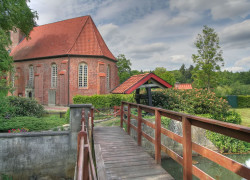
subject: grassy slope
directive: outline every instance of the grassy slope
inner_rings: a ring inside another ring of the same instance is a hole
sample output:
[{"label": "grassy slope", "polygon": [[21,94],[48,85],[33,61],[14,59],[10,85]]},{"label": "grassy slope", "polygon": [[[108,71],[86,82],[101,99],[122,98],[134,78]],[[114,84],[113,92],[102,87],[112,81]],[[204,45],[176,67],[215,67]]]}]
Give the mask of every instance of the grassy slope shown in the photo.
[{"label": "grassy slope", "polygon": [[250,127],[250,108],[235,108],[237,109],[232,109],[234,110],[241,115],[242,121],[241,125],[247,126]]}]

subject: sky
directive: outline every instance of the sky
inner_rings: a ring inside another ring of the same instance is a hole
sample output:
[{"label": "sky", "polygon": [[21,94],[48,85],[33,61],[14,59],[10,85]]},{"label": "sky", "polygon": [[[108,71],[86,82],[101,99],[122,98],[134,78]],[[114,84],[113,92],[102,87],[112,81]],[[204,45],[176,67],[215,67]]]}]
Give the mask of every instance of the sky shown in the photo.
[{"label": "sky", "polygon": [[116,58],[119,54],[123,54],[132,62],[132,69],[148,71],[153,70],[157,67],[164,67],[169,71],[179,69],[183,63],[187,67],[193,65],[192,54],[197,54],[197,49],[194,44],[198,34],[202,32],[203,26],[206,25],[214,29],[220,39],[220,45],[223,52],[223,56],[225,64],[222,70],[228,70],[233,72],[250,70],[250,0],[31,0],[28,4],[31,9],[37,11],[39,16],[36,24],[41,25],[63,20],[87,15],[91,16],[106,43],[109,48]]}]

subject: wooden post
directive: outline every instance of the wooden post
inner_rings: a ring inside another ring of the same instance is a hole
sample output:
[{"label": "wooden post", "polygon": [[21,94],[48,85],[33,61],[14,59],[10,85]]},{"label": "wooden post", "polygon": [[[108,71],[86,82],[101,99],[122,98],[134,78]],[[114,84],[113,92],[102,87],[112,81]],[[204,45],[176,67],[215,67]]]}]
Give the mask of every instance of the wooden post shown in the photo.
[{"label": "wooden post", "polygon": [[141,134],[142,136],[141,127],[142,118],[141,120],[142,116],[142,111],[140,107],[140,106],[137,107],[138,115],[138,121],[137,132],[137,136],[138,146],[141,146]]},{"label": "wooden post", "polygon": [[161,164],[161,116],[159,111],[157,110],[155,110],[155,161],[157,164]]},{"label": "wooden post", "polygon": [[189,120],[184,116],[182,118],[183,137],[183,179],[186,180],[192,180],[192,147],[191,130],[191,124]]},{"label": "wooden post", "polygon": [[89,160],[89,148],[88,150],[89,146],[90,145],[85,144],[84,147],[84,155],[83,170],[83,180],[88,180],[89,178],[89,170],[88,166]]},{"label": "wooden post", "polygon": [[120,125],[122,129],[123,127],[123,121],[124,107],[124,103],[122,102],[120,111],[121,115]]},{"label": "wooden post", "polygon": [[93,132],[94,122],[94,108],[91,108],[90,112],[91,110],[91,128]]},{"label": "wooden post", "polygon": [[148,99],[148,105],[151,106],[152,106],[152,96],[151,89],[149,86],[147,89],[146,87]]},{"label": "wooden post", "polygon": [[131,117],[130,119],[131,115],[130,112],[131,114],[131,106],[132,105],[128,104],[128,115],[127,119],[128,117],[127,122],[127,132],[130,136],[130,121]]}]

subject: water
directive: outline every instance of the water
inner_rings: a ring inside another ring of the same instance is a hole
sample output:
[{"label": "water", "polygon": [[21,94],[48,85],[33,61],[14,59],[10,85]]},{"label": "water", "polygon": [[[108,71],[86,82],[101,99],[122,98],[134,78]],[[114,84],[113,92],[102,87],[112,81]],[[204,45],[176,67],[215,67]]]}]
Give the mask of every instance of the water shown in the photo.
[{"label": "water", "polygon": [[[198,162],[198,163],[194,165],[196,166],[214,178],[218,180],[239,180],[244,179],[230,171],[211,161],[201,156],[196,156],[198,157],[193,157],[193,160]],[[183,174],[182,166],[170,158],[162,160],[162,164],[163,168],[167,170],[176,180],[182,180],[183,178],[182,174]],[[228,157],[238,162],[246,165],[250,168],[250,154],[241,154],[239,155],[225,155]],[[193,176],[193,179],[199,179],[197,178]]]}]

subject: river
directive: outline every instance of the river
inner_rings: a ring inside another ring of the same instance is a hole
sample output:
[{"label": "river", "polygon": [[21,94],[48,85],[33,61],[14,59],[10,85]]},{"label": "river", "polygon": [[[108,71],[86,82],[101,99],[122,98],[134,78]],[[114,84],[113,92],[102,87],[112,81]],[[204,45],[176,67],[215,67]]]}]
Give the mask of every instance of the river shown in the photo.
[{"label": "river", "polygon": [[[195,156],[197,157],[193,157],[193,160],[198,163],[194,165],[196,166],[214,178],[218,180],[242,180],[243,178],[226,169],[215,163],[201,156]],[[176,180],[182,180],[183,175],[182,177],[183,172],[182,170],[182,166],[170,158],[162,160],[162,164],[163,168],[167,170]],[[250,168],[250,154],[232,154],[230,155],[225,155],[228,157],[238,162],[246,165]],[[194,180],[198,179],[199,178],[193,177]]]}]

